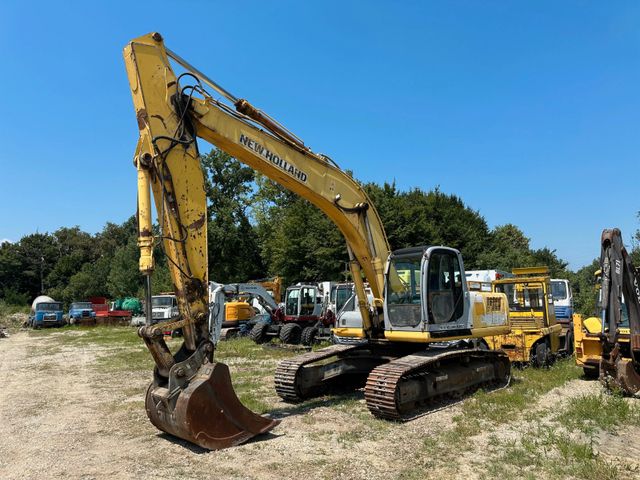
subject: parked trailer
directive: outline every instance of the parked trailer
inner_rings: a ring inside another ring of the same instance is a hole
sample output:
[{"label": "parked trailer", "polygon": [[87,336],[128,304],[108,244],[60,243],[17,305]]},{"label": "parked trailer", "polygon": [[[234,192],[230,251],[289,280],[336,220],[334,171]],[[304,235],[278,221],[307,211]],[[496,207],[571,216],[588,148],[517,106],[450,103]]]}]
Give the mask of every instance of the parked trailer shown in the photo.
[{"label": "parked trailer", "polygon": [[131,321],[132,315],[130,311],[126,310],[117,310],[111,309],[106,297],[91,297],[90,299],[92,307],[96,314],[96,318],[95,325],[129,325]]}]

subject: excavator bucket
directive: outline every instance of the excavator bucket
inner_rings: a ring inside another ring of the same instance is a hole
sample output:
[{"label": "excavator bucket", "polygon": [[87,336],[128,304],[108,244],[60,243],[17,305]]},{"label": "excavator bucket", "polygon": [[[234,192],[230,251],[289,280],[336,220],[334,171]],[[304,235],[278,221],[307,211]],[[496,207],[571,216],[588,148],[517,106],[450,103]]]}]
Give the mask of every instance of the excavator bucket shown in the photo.
[{"label": "excavator bucket", "polygon": [[267,432],[279,424],[279,421],[258,415],[243,406],[233,390],[228,367],[221,362],[204,363],[183,389],[174,389],[152,384],[147,391],[145,403],[147,413],[150,420],[158,429],[207,449],[216,450],[231,447],[242,443],[257,435]]},{"label": "excavator bucket", "polygon": [[603,385],[608,388],[612,387],[619,390],[623,393],[632,396],[640,396],[640,374],[637,370],[632,359],[625,357],[620,354],[620,346],[616,345],[609,355],[601,357],[600,366],[600,380]]},{"label": "excavator bucket", "polygon": [[640,396],[640,375],[635,368],[632,360],[628,358],[619,358],[617,362],[617,380],[625,393],[634,396]]},{"label": "excavator bucket", "polygon": [[619,356],[613,362],[602,359],[600,367],[601,374],[600,379],[605,386],[609,388],[613,387],[625,394],[632,396],[640,396],[640,374],[637,372],[631,359]]}]

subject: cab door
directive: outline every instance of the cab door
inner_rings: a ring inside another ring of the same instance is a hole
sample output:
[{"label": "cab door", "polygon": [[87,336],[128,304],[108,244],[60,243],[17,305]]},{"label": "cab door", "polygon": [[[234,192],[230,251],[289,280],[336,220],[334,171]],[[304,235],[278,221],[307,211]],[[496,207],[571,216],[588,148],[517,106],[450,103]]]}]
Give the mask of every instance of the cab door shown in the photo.
[{"label": "cab door", "polygon": [[455,330],[471,328],[467,321],[466,307],[468,294],[464,277],[464,271],[459,251],[443,247],[432,247],[427,250],[426,261],[423,267],[423,298],[427,300],[423,304],[423,316],[426,321],[428,330],[434,332]]}]

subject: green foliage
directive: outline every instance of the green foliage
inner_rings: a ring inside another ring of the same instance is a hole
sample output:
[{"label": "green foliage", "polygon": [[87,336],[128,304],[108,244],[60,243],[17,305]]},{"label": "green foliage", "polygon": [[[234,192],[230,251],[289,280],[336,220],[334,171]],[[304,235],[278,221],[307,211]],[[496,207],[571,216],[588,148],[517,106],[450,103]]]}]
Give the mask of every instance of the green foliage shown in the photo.
[{"label": "green foliage", "polygon": [[206,191],[208,202],[208,230],[209,276],[212,280],[220,282],[244,281],[250,278],[262,277],[264,269],[259,249],[257,232],[249,220],[247,212],[252,201],[255,172],[250,168],[245,166],[224,152],[215,149],[202,157],[202,163],[206,176]]},{"label": "green foliage", "polygon": [[459,197],[443,193],[437,188],[427,193],[418,188],[405,192],[398,191],[395,184],[378,185],[371,183],[364,186],[373,203],[378,210],[392,250],[406,247],[422,245],[444,245],[456,248],[463,252],[466,268],[473,268],[477,266],[481,255],[486,249],[490,238],[489,230],[485,220],[479,213],[467,207]]},{"label": "green foliage", "polygon": [[270,220],[275,222],[269,229],[271,233],[268,238],[263,239],[263,248],[269,253],[269,257],[265,259],[268,263],[270,275],[278,274],[284,277],[288,283],[294,283],[300,281],[317,281],[327,279],[341,279],[345,268],[345,264],[348,260],[345,241],[340,232],[324,214],[308,202],[300,198],[295,198],[281,214],[276,215]]},{"label": "green foliage", "polygon": [[[218,282],[232,282],[277,275],[284,277],[286,283],[321,280],[344,280],[348,257],[344,238],[335,225],[313,205],[222,152],[215,149],[201,157],[207,198],[209,277]],[[529,239],[516,225],[508,224],[489,229],[482,215],[465,204],[460,197],[438,190],[424,191],[418,188],[401,192],[394,183],[367,183],[363,187],[378,211],[392,249],[422,245],[445,245],[460,249],[467,269],[479,268],[509,270],[515,267],[548,266],[553,277],[570,278],[578,312],[592,314],[595,309],[594,272],[597,267],[595,262],[573,273],[550,246],[532,250]],[[36,233],[25,236],[16,243],[0,244],[0,297],[10,304],[26,304],[43,292],[67,303],[93,296],[122,297],[143,294],[143,278],[138,272],[137,222],[133,216],[121,224],[107,223],[101,232],[91,235],[75,227],[63,227],[52,233]],[[173,290],[169,266],[159,245],[154,250],[156,266],[152,279],[153,294]],[[633,236],[631,255],[640,264],[640,229]]]},{"label": "green foliage", "polygon": [[600,269],[599,261],[594,259],[592,263],[581,268],[570,277],[572,289],[574,297],[574,307],[576,312],[588,316],[599,315],[596,306],[597,296],[595,272]]},{"label": "green foliage", "polygon": [[142,284],[142,277],[138,269],[138,249],[135,240],[131,239],[126,245],[116,250],[111,263],[111,268],[107,280],[107,287],[110,294],[114,297],[119,297],[128,296],[133,292],[137,292]]},{"label": "green foliage", "polygon": [[76,300],[87,300],[92,296],[108,297],[109,295],[107,284],[112,262],[111,258],[103,256],[92,263],[85,263],[80,270],[70,278],[67,286],[62,291],[62,295],[56,297],[68,304]]}]

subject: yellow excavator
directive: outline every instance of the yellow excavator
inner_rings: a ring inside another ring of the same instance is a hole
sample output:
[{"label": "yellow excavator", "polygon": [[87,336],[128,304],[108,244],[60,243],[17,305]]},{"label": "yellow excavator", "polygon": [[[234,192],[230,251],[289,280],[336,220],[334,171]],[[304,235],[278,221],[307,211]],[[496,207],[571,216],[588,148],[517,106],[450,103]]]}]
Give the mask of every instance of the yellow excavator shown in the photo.
[{"label": "yellow excavator", "polygon": [[[213,360],[215,346],[219,303],[208,301],[206,199],[197,138],[207,141],[312,203],[330,218],[346,239],[362,327],[337,329],[336,337],[361,340],[332,346],[285,360],[278,365],[275,377],[276,392],[286,401],[299,401],[320,394],[331,387],[354,388],[365,386],[365,398],[370,412],[381,418],[404,419],[430,403],[454,398],[479,387],[508,384],[511,364],[505,353],[484,348],[481,338],[510,332],[505,294],[467,291],[461,252],[444,246],[412,247],[391,252],[379,215],[362,187],[330,158],[315,152],[268,115],[221,87],[166,47],[160,34],[152,33],[133,40],[123,51],[140,135],[133,159],[138,173],[138,210],[140,266],[150,293],[150,277],[154,268],[151,190],[161,228],[162,244],[168,259],[181,316],[167,325],[151,325],[150,320],[139,331],[155,362],[154,377],[145,397],[147,415],[157,428],[210,450],[239,444],[274,427],[278,421],[254,414],[240,403],[233,390],[227,366]],[[174,354],[165,343],[162,330],[183,328],[184,342]],[[365,291],[365,280],[374,298],[371,303]],[[172,64],[183,73],[176,76]]]}]

